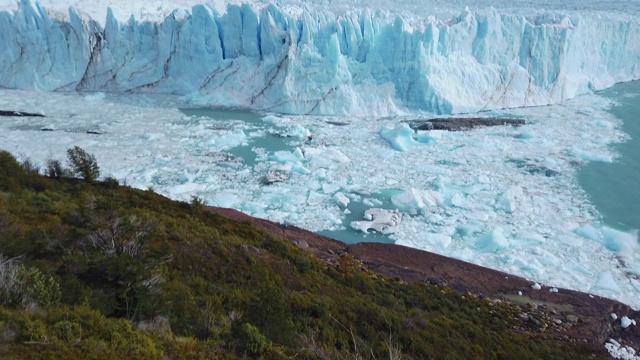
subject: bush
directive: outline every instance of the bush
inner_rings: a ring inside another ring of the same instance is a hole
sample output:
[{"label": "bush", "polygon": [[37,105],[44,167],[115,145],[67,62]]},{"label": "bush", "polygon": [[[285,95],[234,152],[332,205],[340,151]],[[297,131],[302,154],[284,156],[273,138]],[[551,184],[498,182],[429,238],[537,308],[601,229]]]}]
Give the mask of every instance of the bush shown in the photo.
[{"label": "bush", "polygon": [[53,329],[55,335],[60,339],[67,342],[77,341],[81,339],[82,331],[81,326],[75,322],[71,322],[67,320],[63,320],[54,324]]},{"label": "bush", "polygon": [[243,344],[244,349],[250,354],[256,356],[262,354],[268,347],[269,343],[265,336],[254,326],[246,322],[241,329],[241,333]]},{"label": "bush", "polygon": [[55,179],[60,179],[58,178],[64,177],[66,172],[62,165],[62,163],[58,160],[53,159],[49,159],[47,162],[45,173],[47,177]]},{"label": "bush", "polygon": [[76,146],[67,150],[67,155],[70,168],[73,175],[81,178],[89,182],[95,181],[100,176],[100,170],[94,155],[88,153],[80,147]]},{"label": "bush", "polygon": [[26,306],[33,303],[41,307],[49,308],[58,304],[60,300],[61,294],[60,286],[57,281],[50,276],[47,276],[35,267],[27,268],[21,265],[18,270],[17,277],[18,281],[16,291],[21,300],[22,304]]},{"label": "bush", "polygon": [[9,191],[14,192],[18,190],[24,181],[25,172],[13,155],[6,151],[0,151],[0,191]]}]

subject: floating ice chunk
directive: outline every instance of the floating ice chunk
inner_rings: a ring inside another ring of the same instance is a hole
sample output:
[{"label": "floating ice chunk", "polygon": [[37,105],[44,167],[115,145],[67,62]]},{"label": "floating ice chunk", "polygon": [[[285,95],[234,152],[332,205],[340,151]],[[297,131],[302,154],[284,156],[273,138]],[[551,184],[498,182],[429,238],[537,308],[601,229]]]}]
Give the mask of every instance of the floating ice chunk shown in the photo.
[{"label": "floating ice chunk", "polygon": [[621,231],[605,226],[597,227],[593,225],[585,225],[575,230],[575,233],[587,239],[602,243],[608,250],[624,255],[628,255],[629,256],[640,247],[638,243],[638,231],[628,232]]},{"label": "floating ice chunk", "polygon": [[636,326],[636,321],[632,319],[630,319],[626,316],[623,316],[621,319],[621,327],[623,328],[627,328],[632,325]]},{"label": "floating ice chunk", "polygon": [[512,213],[516,210],[517,206],[518,199],[520,199],[523,195],[523,189],[519,186],[512,186],[499,197],[497,201],[497,204],[500,209],[502,209],[508,213]]},{"label": "floating ice chunk", "polygon": [[267,207],[267,205],[265,204],[252,201],[243,202],[243,203],[241,208],[243,213],[244,212],[250,215],[256,216],[259,214],[264,214],[264,211]]},{"label": "floating ice chunk", "polygon": [[381,206],[383,203],[380,199],[376,198],[368,198],[364,200],[368,202],[369,203],[374,205],[372,206]]},{"label": "floating ice chunk", "polygon": [[296,124],[291,127],[288,130],[286,134],[288,136],[295,137],[301,139],[307,139],[310,135],[311,137],[311,132],[307,129],[299,124]]},{"label": "floating ice chunk", "polygon": [[338,164],[342,164],[349,163],[350,159],[343,152],[336,148],[326,147],[321,147],[315,148],[309,147],[305,147],[303,150],[304,158],[312,162],[319,167],[330,168]]},{"label": "floating ice chunk", "polygon": [[159,140],[165,137],[165,134],[163,133],[145,133],[139,136],[141,137],[139,138],[151,141]]},{"label": "floating ice chunk", "polygon": [[442,203],[444,200],[442,195],[436,192],[421,190],[413,188],[409,188],[400,194],[396,195],[391,198],[392,203],[400,209],[407,211],[421,211],[426,208],[436,206],[438,202]]},{"label": "floating ice chunk", "polygon": [[488,253],[492,252],[496,252],[502,249],[508,248],[510,244],[508,239],[505,237],[503,228],[497,227],[494,230],[477,239],[475,242],[475,247],[478,252]]},{"label": "floating ice chunk", "polygon": [[85,101],[98,101],[102,100],[106,97],[104,93],[102,92],[97,92],[87,95],[85,95],[84,98]]},{"label": "floating ice chunk", "polygon": [[422,236],[422,240],[427,242],[433,247],[438,247],[444,249],[448,248],[452,244],[452,240],[451,236],[445,234],[439,233],[427,233]]},{"label": "floating ice chunk", "polygon": [[600,128],[607,129],[611,129],[615,126],[610,122],[602,119],[598,119],[590,122],[589,125],[594,126]]},{"label": "floating ice chunk", "polygon": [[236,194],[228,192],[222,192],[217,194],[213,197],[212,201],[215,206],[226,208],[233,208],[238,205],[241,201]]},{"label": "floating ice chunk", "polygon": [[272,184],[280,182],[284,182],[290,179],[291,175],[291,166],[284,164],[286,165],[276,165],[272,166],[264,177],[262,181],[266,184]]},{"label": "floating ice chunk", "polygon": [[247,143],[247,137],[243,130],[239,129],[234,131],[223,131],[217,134],[210,139],[209,143],[219,149],[226,149],[231,148],[242,145]]},{"label": "floating ice chunk", "polygon": [[349,204],[350,200],[350,199],[341,192],[339,192],[334,195],[334,199],[342,206],[345,207]]},{"label": "floating ice chunk", "polygon": [[270,155],[270,160],[276,161],[282,163],[294,162],[298,162],[304,159],[304,156],[300,148],[296,148],[295,150],[291,151],[276,151],[271,157]]},{"label": "floating ice chunk", "polygon": [[429,130],[425,131],[417,131],[416,134],[416,140],[417,142],[425,144],[434,143],[441,139],[444,132],[444,130]]},{"label": "floating ice chunk", "polygon": [[535,283],[535,284],[531,286],[533,290],[539,290],[541,289],[541,285],[537,283]]},{"label": "floating ice chunk", "polygon": [[310,205],[317,205],[323,202],[328,196],[317,192],[315,191],[309,191],[307,198],[307,204]]},{"label": "floating ice chunk", "polygon": [[261,119],[263,122],[276,125],[278,126],[282,126],[288,123],[288,119],[283,118],[273,115],[267,115]]},{"label": "floating ice chunk", "polygon": [[613,163],[613,157],[608,154],[597,153],[590,151],[582,149],[576,148],[575,147],[571,150],[571,154],[577,157],[587,161],[603,162],[608,163]]},{"label": "floating ice chunk", "polygon": [[393,128],[385,126],[381,126],[379,133],[384,139],[388,141],[393,148],[399,151],[406,151],[414,147],[419,144],[413,137],[414,131],[410,128],[408,124],[403,123]]},{"label": "floating ice chunk", "polygon": [[595,287],[604,290],[611,291],[617,293],[622,291],[619,285],[610,272],[600,272],[598,276]]},{"label": "floating ice chunk", "polygon": [[372,208],[365,211],[364,218],[369,221],[354,221],[349,225],[354,229],[367,233],[369,229],[372,229],[383,234],[390,234],[399,231],[399,226],[402,220],[402,214],[397,210],[389,210],[377,208]]},{"label": "floating ice chunk", "polygon": [[466,196],[464,196],[460,193],[456,193],[451,197],[450,202],[451,200],[451,205],[458,207],[458,208],[467,209],[471,210],[476,208],[478,206],[472,202],[468,200]]}]

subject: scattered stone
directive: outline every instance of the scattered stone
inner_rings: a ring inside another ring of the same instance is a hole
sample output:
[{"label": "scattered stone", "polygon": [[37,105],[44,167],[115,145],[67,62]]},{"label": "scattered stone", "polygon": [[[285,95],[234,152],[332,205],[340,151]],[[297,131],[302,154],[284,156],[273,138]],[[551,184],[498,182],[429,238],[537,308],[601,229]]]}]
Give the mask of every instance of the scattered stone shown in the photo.
[{"label": "scattered stone", "polygon": [[568,321],[570,323],[577,323],[579,322],[579,318],[575,315],[572,315],[570,314],[565,316],[567,322]]},{"label": "scattered stone", "polygon": [[623,316],[621,319],[621,324],[622,328],[627,328],[632,325],[636,325],[636,321],[632,319],[630,319],[626,316]]},{"label": "scattered stone", "polygon": [[528,320],[534,324],[539,327],[543,324],[531,314],[528,315]]},{"label": "scattered stone", "polygon": [[522,291],[518,291],[518,295],[521,296],[523,295]]},{"label": "scattered stone", "polygon": [[426,277],[424,280],[424,282],[432,285],[439,286],[447,286],[448,283],[447,282],[443,277]]},{"label": "scattered stone", "polygon": [[417,120],[407,121],[408,125],[414,130],[435,130],[458,131],[468,130],[476,128],[494,126],[520,126],[525,124],[525,120],[519,119],[497,118],[437,118],[439,119]]},{"label": "scattered stone", "polygon": [[550,287],[549,292],[555,293],[558,293],[558,289],[556,288],[551,288]]},{"label": "scattered stone", "polygon": [[292,243],[302,249],[308,248],[309,246],[309,245],[306,241],[302,240],[297,240]]},{"label": "scattered stone", "polygon": [[14,111],[0,110],[0,116],[11,117],[44,117],[44,115],[43,114],[33,113],[18,111]]},{"label": "scattered stone", "polygon": [[611,312],[610,317],[613,321],[617,320],[618,316],[617,318],[617,314],[613,313],[612,314]]},{"label": "scattered stone", "polygon": [[535,283],[535,284],[531,286],[533,290],[539,290],[541,289],[541,285],[537,283]]},{"label": "scattered stone", "polygon": [[563,323],[562,320],[558,319],[554,319],[553,322],[558,325],[561,325]]}]

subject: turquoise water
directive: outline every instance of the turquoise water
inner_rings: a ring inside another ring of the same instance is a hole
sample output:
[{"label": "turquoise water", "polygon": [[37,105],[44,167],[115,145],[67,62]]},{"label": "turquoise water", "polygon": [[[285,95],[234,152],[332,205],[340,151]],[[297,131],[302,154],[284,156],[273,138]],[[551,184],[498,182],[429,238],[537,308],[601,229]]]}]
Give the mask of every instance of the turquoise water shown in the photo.
[{"label": "turquoise water", "polygon": [[[248,137],[248,145],[234,147],[224,152],[243,158],[245,166],[253,167],[256,163],[257,154],[253,150],[260,147],[270,154],[281,150],[292,151],[300,144],[300,140],[278,136],[283,129],[269,123],[264,122],[262,115],[243,110],[200,108],[185,108],[179,110],[186,115],[195,118],[204,118],[221,123],[232,121],[242,121],[251,128],[244,132],[248,134],[257,130],[266,130],[264,136]],[[391,203],[391,197],[401,191],[394,189],[383,189],[381,192],[363,196],[361,200],[353,200],[348,204],[347,209],[352,213],[344,215],[342,219],[345,229],[341,230],[324,230],[317,233],[350,244],[362,242],[372,242],[393,243],[389,236],[373,232],[366,234],[351,228],[349,224],[353,221],[363,220],[364,212],[373,207],[394,210],[395,206]],[[362,201],[367,198],[374,200],[374,206],[366,204]]]},{"label": "turquoise water", "polygon": [[622,230],[640,229],[640,81],[622,83],[598,93],[619,103],[609,111],[623,122],[622,130],[632,137],[629,141],[612,146],[620,156],[613,163],[591,162],[581,168],[579,175],[579,182],[582,187],[589,195],[592,202],[602,215],[602,221],[607,225]]},{"label": "turquoise water", "polygon": [[267,123],[262,120],[265,116],[245,110],[203,108],[185,108],[179,110],[186,115],[198,118],[207,118],[217,122],[232,121],[234,120],[243,122],[250,126],[249,130],[244,132],[248,135],[253,131],[260,130],[272,131],[262,136],[248,137],[248,145],[233,147],[225,152],[243,159],[246,166],[253,167],[256,163],[257,153],[252,149],[257,148],[265,149],[268,153],[285,150],[288,151],[293,151],[297,145],[292,139],[275,135],[279,132],[277,127]]},{"label": "turquoise water", "polygon": [[342,219],[345,229],[341,230],[323,230],[318,232],[318,234],[338,240],[348,244],[354,244],[363,242],[394,243],[394,240],[390,239],[389,236],[371,231],[366,234],[358,230],[351,228],[349,224],[353,221],[359,221],[363,220],[364,212],[372,208],[379,208],[393,210],[397,208],[391,201],[391,197],[402,192],[404,190],[394,189],[383,189],[380,192],[365,196],[364,198],[374,199],[375,202],[373,206],[364,203],[363,200],[357,201],[351,200],[347,206],[351,214],[345,214]]}]

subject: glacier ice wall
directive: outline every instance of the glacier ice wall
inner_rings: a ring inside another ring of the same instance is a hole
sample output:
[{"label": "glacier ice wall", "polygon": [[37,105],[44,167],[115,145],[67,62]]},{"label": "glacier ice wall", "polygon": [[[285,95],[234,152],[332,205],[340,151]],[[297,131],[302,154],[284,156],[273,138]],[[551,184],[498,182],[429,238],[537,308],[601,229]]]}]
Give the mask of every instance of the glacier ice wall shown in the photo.
[{"label": "glacier ice wall", "polygon": [[547,13],[529,16],[501,13],[493,8],[475,12],[466,11],[448,22],[394,15],[388,12],[359,9],[339,14],[299,7],[228,5],[223,15],[206,5],[196,5],[188,12],[175,11],[161,22],[142,22],[134,18],[118,19],[109,10],[106,19],[89,19],[74,8],[64,15],[53,15],[39,5],[23,0],[16,11],[0,11],[0,86],[7,88],[74,91],[121,91],[171,93],[185,95],[194,103],[300,114],[385,115],[418,110],[444,114],[557,103],[585,92],[608,87],[615,83],[640,78],[640,22],[634,17],[602,20],[587,16],[569,16]]}]

